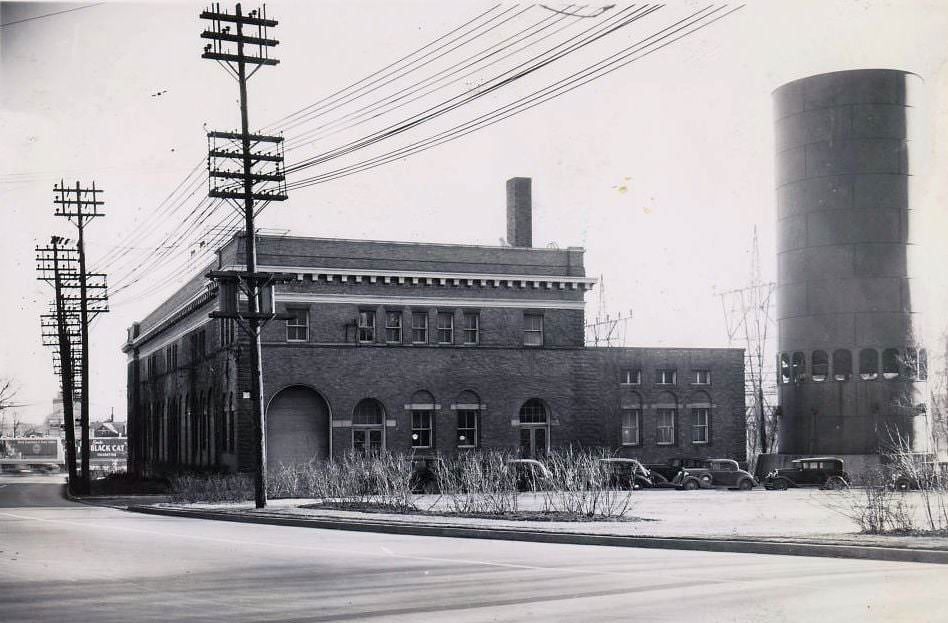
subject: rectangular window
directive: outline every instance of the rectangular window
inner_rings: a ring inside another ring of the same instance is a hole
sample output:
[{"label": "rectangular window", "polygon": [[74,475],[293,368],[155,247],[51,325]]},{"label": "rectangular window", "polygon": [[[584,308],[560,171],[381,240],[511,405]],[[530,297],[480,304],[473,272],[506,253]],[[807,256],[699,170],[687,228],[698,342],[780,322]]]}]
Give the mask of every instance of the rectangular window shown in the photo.
[{"label": "rectangular window", "polygon": [[309,316],[308,309],[288,309],[287,313],[293,317],[286,319],[286,337],[287,341],[303,342],[308,341],[308,320]]},{"label": "rectangular window", "polygon": [[401,312],[386,312],[385,331],[387,343],[401,343],[402,339],[402,316]]},{"label": "rectangular window", "polygon": [[475,410],[459,410],[457,413],[458,418],[457,431],[457,445],[460,447],[476,447],[478,438],[478,422],[479,412]]},{"label": "rectangular window", "polygon": [[675,440],[675,423],[676,409],[660,409],[657,409],[657,445],[672,445]]},{"label": "rectangular window", "polygon": [[640,444],[640,433],[641,409],[625,409],[622,413],[622,444],[632,446]]},{"label": "rectangular window", "polygon": [[454,316],[453,312],[438,312],[437,319],[438,343],[441,344],[453,344]]},{"label": "rectangular window", "polygon": [[361,343],[371,343],[375,341],[375,311],[360,311],[358,319],[358,341]]},{"label": "rectangular window", "polygon": [[475,345],[479,343],[479,315],[476,313],[464,313],[464,344],[469,345]]},{"label": "rectangular window", "polygon": [[543,316],[540,314],[524,314],[524,346],[543,346]]},{"label": "rectangular window", "polygon": [[412,344],[428,344],[428,316],[427,312],[412,312]]},{"label": "rectangular window", "polygon": [[677,384],[677,369],[658,369],[656,372],[655,383],[663,385],[673,385]]},{"label": "rectangular window", "polygon": [[709,442],[709,432],[710,412],[710,408],[692,408],[692,442],[695,444],[705,444]]},{"label": "rectangular window", "polygon": [[622,371],[621,383],[629,385],[641,385],[642,381],[642,373],[641,369],[627,369]]},{"label": "rectangular window", "polygon": [[706,369],[696,369],[698,370],[693,370],[694,374],[694,384],[703,385],[711,385],[711,374],[710,370]]},{"label": "rectangular window", "polygon": [[432,411],[428,410],[418,410],[412,412],[411,446],[414,448],[428,448],[432,447]]}]

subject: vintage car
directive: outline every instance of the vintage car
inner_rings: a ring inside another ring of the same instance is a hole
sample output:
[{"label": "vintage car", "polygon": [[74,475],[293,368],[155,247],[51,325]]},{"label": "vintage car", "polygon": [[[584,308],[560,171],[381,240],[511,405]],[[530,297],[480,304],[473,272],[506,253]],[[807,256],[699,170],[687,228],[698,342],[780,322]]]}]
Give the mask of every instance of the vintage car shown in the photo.
[{"label": "vintage car", "polygon": [[699,462],[688,459],[674,459],[668,464],[651,464],[645,465],[651,474],[652,488],[672,488],[684,490],[693,490],[701,488],[709,488],[711,484],[711,474],[705,469],[698,466]]},{"label": "vintage car", "polygon": [[653,486],[652,473],[636,459],[626,458],[601,458],[596,461],[608,470],[609,480],[609,485],[616,488],[631,489],[649,488]]},{"label": "vintage car", "polygon": [[948,481],[948,463],[940,462],[923,461],[897,465],[889,470],[889,483],[891,488],[901,491],[906,491],[914,489],[931,489]]},{"label": "vintage car", "polygon": [[547,467],[540,461],[533,459],[511,459],[507,461],[507,468],[512,471],[515,476],[518,491],[533,491],[542,490],[548,488],[552,475]]},{"label": "vintage car", "polygon": [[769,490],[785,490],[792,487],[817,487],[827,489],[836,489],[848,487],[851,480],[844,470],[844,464],[842,459],[835,457],[815,457],[792,460],[792,468],[775,469],[768,474],[764,482],[765,488]]},{"label": "vintage car", "polygon": [[439,467],[443,465],[443,459],[436,457],[416,457],[412,457],[412,462],[413,472],[411,476],[410,485],[412,493],[422,494],[441,493],[437,475]]},{"label": "vintage car", "polygon": [[[711,478],[710,485],[713,487],[735,488],[744,491],[748,491],[754,488],[757,483],[753,476],[748,472],[739,468],[737,461],[730,459],[709,459],[702,462],[702,469],[706,470]],[[694,469],[689,469],[688,472],[694,472]]]}]

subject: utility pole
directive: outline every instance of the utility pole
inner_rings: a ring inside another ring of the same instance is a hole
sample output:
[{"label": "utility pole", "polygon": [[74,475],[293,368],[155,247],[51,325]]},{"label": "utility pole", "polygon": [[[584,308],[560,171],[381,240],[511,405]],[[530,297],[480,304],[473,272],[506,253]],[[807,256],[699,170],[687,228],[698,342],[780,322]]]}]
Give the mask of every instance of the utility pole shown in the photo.
[{"label": "utility pole", "polygon": [[[84,245],[84,232],[86,224],[93,219],[105,215],[99,211],[99,207],[105,203],[97,197],[103,190],[96,189],[94,182],[91,188],[82,188],[77,180],[74,188],[68,187],[61,181],[59,185],[54,186],[56,210],[56,215],[67,218],[77,227],[78,233],[77,251],[78,257],[78,268],[77,283],[79,294],[78,302],[81,333],[81,349],[80,382],[79,386],[80,404],[81,439],[80,443],[81,465],[79,493],[89,493],[91,480],[89,465],[90,444],[89,435],[89,344],[88,338],[90,317],[86,263]],[[107,311],[106,308],[95,311]]]},{"label": "utility pole", "polygon": [[[283,280],[284,276],[257,272],[254,216],[271,201],[287,199],[283,161],[283,137],[249,133],[247,81],[261,66],[278,64],[279,60],[269,57],[269,49],[279,44],[277,40],[268,38],[268,29],[277,26],[278,22],[267,18],[265,7],[243,15],[241,5],[237,2],[234,14],[222,12],[219,3],[201,13],[200,18],[211,22],[200,36],[211,41],[204,48],[202,58],[215,60],[231,73],[239,85],[241,124],[240,132],[208,132],[209,197],[228,200],[244,218],[246,262],[244,271],[214,271],[207,276],[219,282],[219,310],[210,317],[235,319],[251,340],[250,357],[251,375],[250,398],[252,405],[255,466],[255,504],[258,509],[266,506],[266,427],[263,400],[262,356],[260,334],[263,324],[274,317],[272,302],[272,283]],[[246,311],[240,311],[237,298],[238,288],[247,298]],[[238,171],[232,168],[235,161],[242,165]],[[244,50],[255,47],[255,52],[248,55]],[[248,64],[254,68],[247,74]],[[231,34],[231,24],[237,32]]]},{"label": "utility pole", "polygon": [[73,401],[74,400],[72,338],[75,332],[70,333],[65,303],[63,299],[62,276],[74,270],[71,265],[77,261],[75,250],[62,246],[69,243],[58,237],[53,236],[49,247],[36,247],[37,270],[41,274],[37,279],[53,283],[55,299],[52,328],[47,317],[41,317],[44,345],[52,345],[53,332],[47,333],[48,329],[55,328],[55,343],[58,347],[59,372],[63,398],[64,429],[66,441],[65,456],[69,477],[68,485],[71,493],[75,493],[77,488],[76,452]]}]

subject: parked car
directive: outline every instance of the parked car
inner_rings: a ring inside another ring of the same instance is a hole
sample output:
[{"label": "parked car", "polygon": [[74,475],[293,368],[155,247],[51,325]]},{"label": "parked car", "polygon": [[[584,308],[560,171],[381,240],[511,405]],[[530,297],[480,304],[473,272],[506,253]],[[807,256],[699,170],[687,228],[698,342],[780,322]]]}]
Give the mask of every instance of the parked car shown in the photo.
[{"label": "parked car", "polygon": [[[673,459],[669,464],[650,464],[646,465],[652,476],[652,487],[659,488],[673,488],[685,490],[693,490],[710,487],[712,478],[708,470],[700,466],[698,461],[691,459]],[[685,467],[686,462],[690,467]]]},{"label": "parked car", "polygon": [[596,461],[601,465],[605,465],[609,472],[609,486],[614,487],[628,489],[648,488],[653,486],[652,473],[636,459],[626,458],[603,458]]},{"label": "parked car", "polygon": [[736,488],[743,491],[748,491],[754,488],[757,483],[753,476],[748,472],[740,468],[736,460],[729,459],[709,459],[703,462],[703,468],[707,470],[711,477],[710,486],[717,487]]},{"label": "parked car", "polygon": [[547,488],[552,479],[552,475],[548,468],[540,461],[533,459],[511,459],[507,461],[508,469],[512,470],[516,478],[517,487],[519,491],[535,491]]},{"label": "parked car", "polygon": [[934,485],[948,481],[948,463],[926,461],[911,465],[903,465],[889,471],[889,483],[892,488],[901,491],[924,488],[930,488]]},{"label": "parked car", "polygon": [[769,490],[785,490],[789,488],[813,486],[828,489],[837,489],[849,486],[850,479],[844,470],[844,463],[842,459],[834,457],[816,457],[792,460],[792,468],[776,469],[770,472],[765,479],[764,486]]}]

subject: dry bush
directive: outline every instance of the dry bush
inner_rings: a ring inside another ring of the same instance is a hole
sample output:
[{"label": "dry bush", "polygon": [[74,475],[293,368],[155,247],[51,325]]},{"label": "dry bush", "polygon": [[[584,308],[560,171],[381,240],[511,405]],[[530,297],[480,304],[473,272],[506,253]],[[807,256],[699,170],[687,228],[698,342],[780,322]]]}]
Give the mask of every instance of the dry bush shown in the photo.
[{"label": "dry bush", "polygon": [[864,476],[853,484],[859,486],[847,487],[827,492],[826,496],[820,498],[824,505],[850,519],[858,525],[861,532],[869,534],[879,534],[910,531],[914,529],[914,525],[911,506],[906,503],[905,495],[891,487],[885,474],[881,470]]},{"label": "dry bush", "polygon": [[462,514],[502,514],[513,513],[518,510],[518,491],[515,473],[508,468],[507,461],[512,457],[507,453],[495,451],[462,453],[450,461],[436,461],[435,475],[440,489],[446,498],[448,507],[454,512]]},{"label": "dry bush", "polygon": [[609,456],[602,451],[574,450],[570,448],[566,450],[552,453],[546,459],[545,464],[550,473],[550,477],[543,491],[544,510],[551,512],[557,512],[581,516],[611,518],[623,516],[630,507],[632,499],[632,491],[613,488],[611,481],[611,470],[608,464],[600,460]]},{"label": "dry bush", "polygon": [[172,501],[182,503],[205,503],[240,502],[254,499],[254,483],[252,475],[246,474],[220,475],[210,474],[185,474],[170,477],[171,490],[170,497]]},{"label": "dry bush", "polygon": [[399,454],[384,453],[377,455],[365,455],[351,452],[337,460],[330,459],[290,465],[282,465],[270,475],[268,486],[269,495],[275,498],[316,498],[345,505],[369,505],[398,511],[415,510],[415,506],[411,489],[411,482],[414,469],[410,457]]}]

